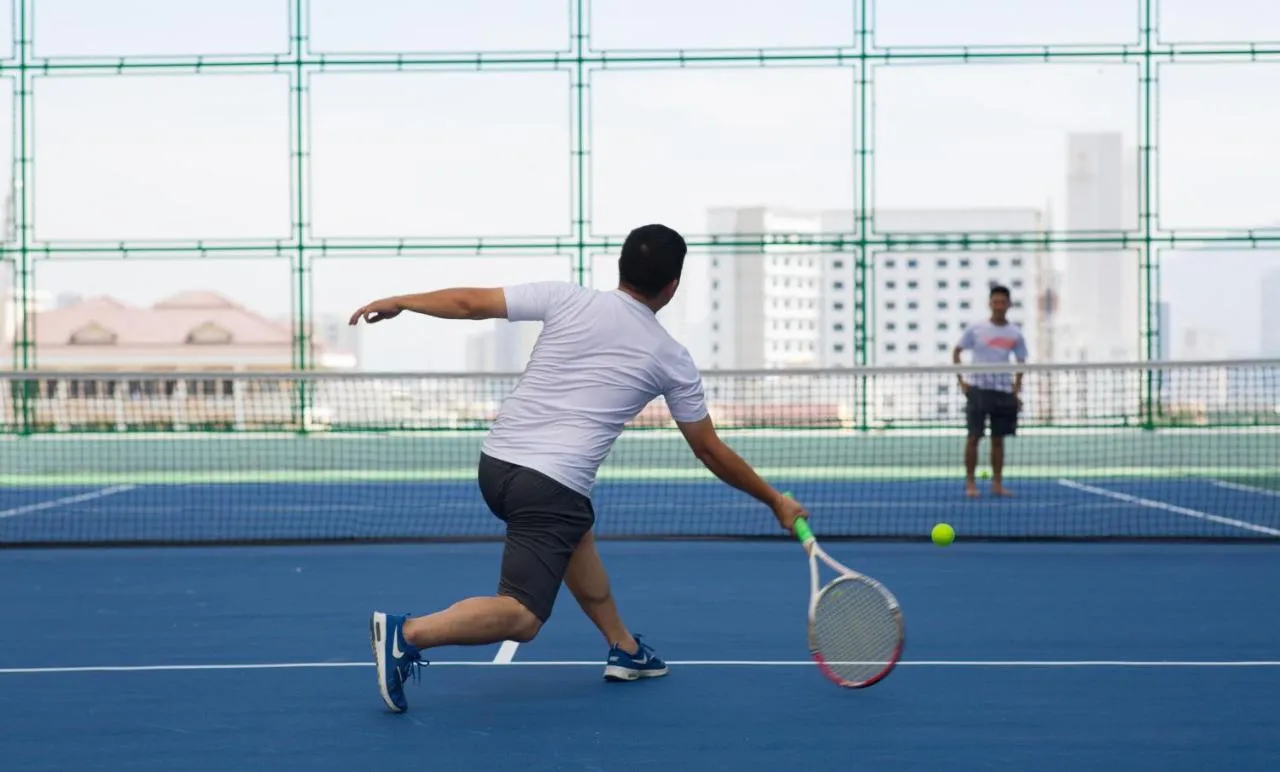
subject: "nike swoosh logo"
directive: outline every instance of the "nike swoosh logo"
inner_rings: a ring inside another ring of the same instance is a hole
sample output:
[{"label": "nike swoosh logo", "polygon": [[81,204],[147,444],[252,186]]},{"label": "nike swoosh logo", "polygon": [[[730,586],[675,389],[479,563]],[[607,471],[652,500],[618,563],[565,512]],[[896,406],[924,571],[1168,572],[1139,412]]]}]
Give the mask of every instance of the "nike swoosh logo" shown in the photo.
[{"label": "nike swoosh logo", "polygon": [[399,635],[396,634],[389,631],[393,639],[393,645],[392,652],[393,658],[398,660],[404,656],[398,644]]}]

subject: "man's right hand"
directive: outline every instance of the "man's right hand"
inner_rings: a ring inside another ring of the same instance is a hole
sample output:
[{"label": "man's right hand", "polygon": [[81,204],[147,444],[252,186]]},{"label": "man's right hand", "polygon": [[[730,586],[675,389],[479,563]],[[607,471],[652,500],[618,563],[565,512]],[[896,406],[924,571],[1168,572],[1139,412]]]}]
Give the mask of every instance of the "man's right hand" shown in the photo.
[{"label": "man's right hand", "polygon": [[773,505],[773,511],[782,528],[790,533],[794,532],[795,521],[800,518],[809,518],[808,513],[802,505],[791,497],[784,495],[780,495]]}]

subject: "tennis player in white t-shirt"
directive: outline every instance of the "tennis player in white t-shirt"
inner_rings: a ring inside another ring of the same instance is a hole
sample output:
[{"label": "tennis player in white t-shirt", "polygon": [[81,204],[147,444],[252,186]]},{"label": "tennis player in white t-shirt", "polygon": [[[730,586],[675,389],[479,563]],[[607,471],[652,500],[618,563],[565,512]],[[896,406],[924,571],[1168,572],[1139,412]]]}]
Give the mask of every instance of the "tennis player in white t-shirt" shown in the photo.
[{"label": "tennis player in white t-shirt", "polygon": [[446,319],[538,321],[544,324],[522,378],[504,404],[484,444],[477,471],[480,490],[490,510],[507,524],[497,595],[468,598],[433,614],[413,618],[376,612],[370,617],[371,637],[382,699],[396,713],[408,709],[402,685],[429,648],[533,640],[549,617],[562,581],[609,644],[604,674],[607,679],[625,681],[666,675],[667,665],[622,623],[592,534],[595,516],[590,497],[598,469],[626,424],[654,399],[662,396],[695,456],[718,478],[769,506],[783,528],[790,532],[804,508],[763,481],[749,465],[719,439],[705,401],[700,374],[686,348],[672,338],[655,317],[676,293],[688,247],[676,231],[661,225],[645,225],[631,232],[621,248],[618,289],[599,291],[564,282],[543,282],[497,288],[457,288],[380,299],[355,311],[350,323],[386,321],[405,310]]},{"label": "tennis player in white t-shirt", "polygon": [[[1015,436],[1021,404],[1022,372],[1012,375],[1005,372],[974,373],[967,382],[963,375],[958,376],[959,386],[966,396],[966,414],[968,434],[965,447],[965,491],[970,498],[979,496],[975,478],[979,444],[985,433],[988,420],[991,426],[992,493],[997,496],[1011,495],[1004,483],[1005,437]],[[960,364],[962,351],[970,350],[973,364],[1005,364],[1012,358],[1024,364],[1028,356],[1026,342],[1020,327],[1008,320],[1007,314],[1012,302],[1008,288],[997,284],[991,288],[989,295],[990,318],[967,327],[953,351],[953,363]]]}]

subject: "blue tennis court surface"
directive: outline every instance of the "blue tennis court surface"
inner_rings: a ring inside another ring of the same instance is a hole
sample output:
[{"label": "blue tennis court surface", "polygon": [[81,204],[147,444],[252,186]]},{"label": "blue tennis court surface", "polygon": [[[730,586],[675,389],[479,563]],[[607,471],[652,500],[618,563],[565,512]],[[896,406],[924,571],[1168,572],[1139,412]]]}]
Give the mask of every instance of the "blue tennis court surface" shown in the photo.
[{"label": "blue tennis court surface", "polygon": [[[489,514],[473,480],[459,482],[147,484],[0,488],[0,543],[197,542],[245,542],[275,540],[416,539],[501,536],[501,523]],[[771,481],[792,492],[810,509],[822,536],[921,537],[939,520],[951,521],[966,538],[1280,538],[1280,498],[1277,491],[1211,479],[1183,478],[1157,479],[1061,477],[1010,481],[1016,498],[965,500],[958,480],[819,481],[781,478]],[[768,515],[745,503],[743,495],[715,480],[651,482],[610,481],[597,487],[598,531],[602,536],[773,536],[779,532]]]},{"label": "blue tennis court surface", "polygon": [[865,691],[838,690],[808,664],[804,633],[807,567],[799,546],[786,542],[606,542],[601,545],[624,616],[673,663],[669,678],[614,685],[602,681],[604,645],[566,591],[544,633],[502,665],[499,646],[440,651],[409,690],[410,712],[390,715],[377,694],[367,639],[367,615],[373,608],[423,613],[495,587],[498,544],[349,545],[325,547],[158,548],[17,550],[0,553],[0,609],[8,623],[0,640],[0,753],[7,769],[223,770],[256,767],[348,770],[358,768],[593,770],[1105,769],[1272,770],[1280,748],[1275,696],[1280,687],[1280,561],[1271,545],[1143,544],[829,544],[834,556],[885,581],[903,602],[908,629],[906,662],[885,681]]}]

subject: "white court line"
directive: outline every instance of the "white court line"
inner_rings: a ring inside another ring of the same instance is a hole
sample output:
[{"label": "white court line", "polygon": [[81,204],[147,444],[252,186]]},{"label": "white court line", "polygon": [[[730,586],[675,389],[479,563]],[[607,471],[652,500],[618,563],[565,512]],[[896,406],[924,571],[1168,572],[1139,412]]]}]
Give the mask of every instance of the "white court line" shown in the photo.
[{"label": "white court line", "polygon": [[511,664],[519,645],[517,642],[508,640],[502,643],[492,662],[494,664]]},{"label": "white court line", "polygon": [[1280,497],[1280,491],[1272,490],[1219,480],[1210,480],[1213,485],[1234,491],[1274,497]]},{"label": "white court line", "polygon": [[[1013,669],[1036,668],[1280,668],[1280,660],[1004,660],[916,660],[899,662],[899,667],[978,668],[1004,668]],[[0,675],[56,674],[79,673],[272,670],[311,669],[345,669],[374,667],[373,662],[323,662],[102,666],[0,668]],[[504,663],[489,661],[450,661],[432,662],[429,668],[448,667],[601,667],[599,660],[560,660],[556,661],[524,661]],[[720,667],[815,667],[813,660],[672,660],[667,663],[672,666]]]},{"label": "white court line", "polygon": [[1280,537],[1280,530],[1200,511],[1093,486],[1082,484],[1066,479],[1058,479],[1059,485],[1088,493],[1150,508],[1163,510],[1190,517],[1214,522],[1264,534]]},{"label": "white court line", "polygon": [[0,511],[0,519],[18,516],[41,510],[51,509],[96,499],[132,490],[138,486],[130,484],[125,484],[100,489],[95,491],[35,503]]}]

